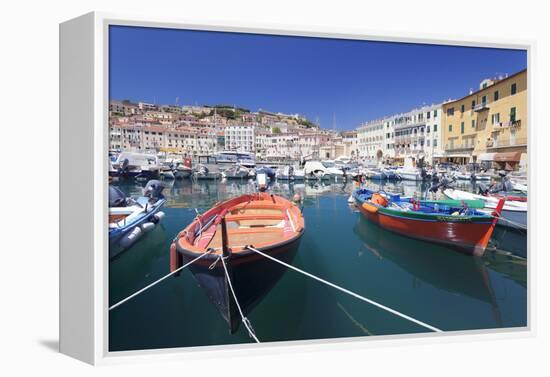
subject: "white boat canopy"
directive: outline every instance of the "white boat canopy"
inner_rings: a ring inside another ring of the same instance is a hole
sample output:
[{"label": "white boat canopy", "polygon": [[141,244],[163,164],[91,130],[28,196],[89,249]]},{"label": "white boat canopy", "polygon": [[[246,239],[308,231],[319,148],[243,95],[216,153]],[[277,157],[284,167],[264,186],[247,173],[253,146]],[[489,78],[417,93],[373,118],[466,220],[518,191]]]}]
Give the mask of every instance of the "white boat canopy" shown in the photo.
[{"label": "white boat canopy", "polygon": [[496,153],[482,153],[478,156],[477,160],[480,161],[494,161],[494,156],[495,158]]}]

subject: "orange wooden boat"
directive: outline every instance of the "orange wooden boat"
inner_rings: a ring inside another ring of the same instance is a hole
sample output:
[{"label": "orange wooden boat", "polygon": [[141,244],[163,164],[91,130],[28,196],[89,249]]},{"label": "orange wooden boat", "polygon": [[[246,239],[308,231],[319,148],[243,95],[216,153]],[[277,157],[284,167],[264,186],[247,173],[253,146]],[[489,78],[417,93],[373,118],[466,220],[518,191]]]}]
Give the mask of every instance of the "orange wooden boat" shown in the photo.
[{"label": "orange wooden boat", "polygon": [[237,306],[230,290],[224,268],[219,258],[224,255],[233,287],[240,305],[245,315],[253,309],[277,282],[286,270],[283,266],[249,250],[246,246],[250,246],[290,264],[296,253],[305,225],[303,216],[298,206],[282,197],[263,192],[244,195],[219,203],[196,219],[177,235],[170,249],[170,266],[171,272],[210,250],[209,253],[189,266],[194,278],[205,291],[210,299],[218,308],[224,319],[228,322],[231,333],[237,330],[241,321]]}]

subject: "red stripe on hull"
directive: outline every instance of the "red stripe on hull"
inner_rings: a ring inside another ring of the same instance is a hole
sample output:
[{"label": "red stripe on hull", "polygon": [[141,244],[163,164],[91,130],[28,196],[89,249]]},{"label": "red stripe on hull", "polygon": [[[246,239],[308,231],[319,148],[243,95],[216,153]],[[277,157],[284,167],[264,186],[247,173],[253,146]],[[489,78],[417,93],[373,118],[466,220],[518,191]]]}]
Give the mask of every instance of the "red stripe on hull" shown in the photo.
[{"label": "red stripe on hull", "polygon": [[492,223],[487,223],[483,224],[477,223],[443,222],[431,222],[390,216],[377,212],[373,213],[369,212],[359,204],[358,206],[360,211],[367,219],[383,228],[402,235],[427,241],[448,245],[474,255],[482,255],[484,252],[491,234],[492,234]]}]

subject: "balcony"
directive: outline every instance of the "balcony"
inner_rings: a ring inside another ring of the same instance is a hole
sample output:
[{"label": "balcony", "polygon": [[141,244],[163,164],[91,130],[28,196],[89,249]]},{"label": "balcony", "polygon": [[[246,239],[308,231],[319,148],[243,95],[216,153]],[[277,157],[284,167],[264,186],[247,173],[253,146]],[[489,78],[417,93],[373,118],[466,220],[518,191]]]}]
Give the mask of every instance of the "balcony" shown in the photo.
[{"label": "balcony", "polygon": [[487,102],[482,102],[474,106],[473,111],[476,112],[481,112],[489,109]]},{"label": "balcony", "polygon": [[410,121],[405,123],[397,124],[393,128],[397,131],[410,128],[419,128],[426,127],[426,121],[424,120],[420,120],[416,122],[414,122]]},{"label": "balcony", "polygon": [[486,146],[488,150],[495,150],[503,148],[518,147],[523,147],[527,146],[527,138],[511,138],[501,139],[495,138],[497,139],[490,139],[486,141]]},{"label": "balcony", "polygon": [[396,137],[395,138],[395,143],[400,144],[410,144],[412,139],[410,136],[398,136]]},{"label": "balcony", "polygon": [[396,150],[395,148],[395,153],[397,156],[402,155],[406,155],[411,153],[411,149],[409,148],[397,148]]},{"label": "balcony", "polygon": [[520,128],[521,126],[521,121],[522,120],[518,119],[513,121],[494,123],[494,128]]}]

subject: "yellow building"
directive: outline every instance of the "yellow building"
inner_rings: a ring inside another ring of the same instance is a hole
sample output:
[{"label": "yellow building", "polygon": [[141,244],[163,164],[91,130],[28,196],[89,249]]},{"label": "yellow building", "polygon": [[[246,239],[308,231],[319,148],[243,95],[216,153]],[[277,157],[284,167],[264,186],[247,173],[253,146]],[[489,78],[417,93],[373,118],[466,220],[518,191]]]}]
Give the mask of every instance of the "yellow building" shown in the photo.
[{"label": "yellow building", "polygon": [[478,91],[472,93],[458,100],[443,104],[442,124],[443,132],[443,144],[447,161],[460,163],[490,161],[494,161],[499,168],[510,170],[517,168],[520,160],[526,160],[527,152],[527,127],[528,123],[527,104],[527,70],[523,70],[515,74],[505,78],[483,80]]}]

